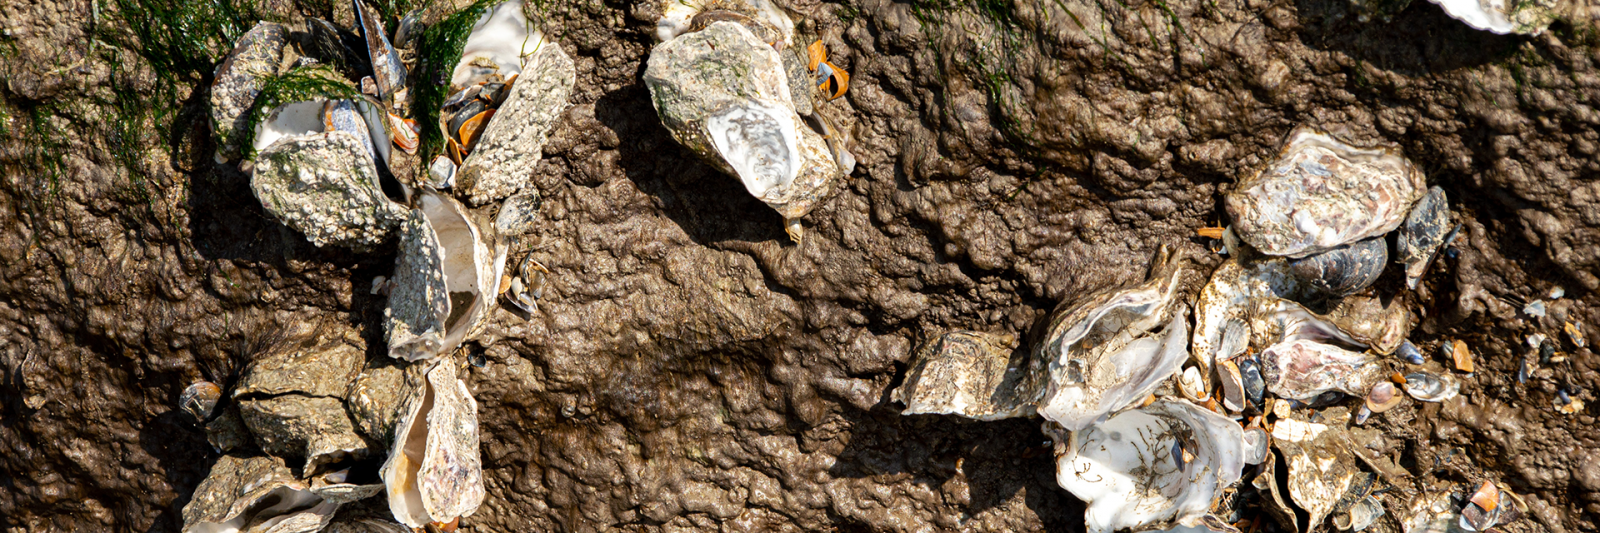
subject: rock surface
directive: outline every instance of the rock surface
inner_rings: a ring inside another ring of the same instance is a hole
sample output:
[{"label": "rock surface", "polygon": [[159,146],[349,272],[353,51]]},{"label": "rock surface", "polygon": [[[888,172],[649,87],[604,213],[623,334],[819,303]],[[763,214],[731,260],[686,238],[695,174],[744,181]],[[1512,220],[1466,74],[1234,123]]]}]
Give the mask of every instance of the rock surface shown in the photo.
[{"label": "rock surface", "polygon": [[[1139,279],[1158,244],[1191,241],[1194,228],[1227,221],[1218,198],[1270,157],[1291,127],[1309,121],[1395,142],[1448,193],[1463,231],[1407,299],[1421,312],[1411,338],[1431,359],[1444,339],[1466,339],[1479,354],[1479,373],[1446,403],[1407,402],[1368,421],[1385,436],[1380,448],[1431,481],[1502,479],[1530,502],[1527,531],[1600,531],[1600,429],[1591,410],[1568,416],[1549,407],[1562,382],[1600,391],[1600,357],[1564,344],[1571,365],[1537,367],[1526,385],[1514,381],[1528,332],[1561,338],[1557,317],[1599,324],[1600,214],[1600,38],[1572,22],[1533,37],[1502,37],[1462,25],[1428,2],[1415,2],[1386,21],[1359,22],[1346,0],[1168,3],[1171,15],[1148,4],[1021,2],[997,19],[970,9],[918,13],[909,2],[779,2],[809,18],[852,86],[837,103],[856,118],[858,171],[812,214],[803,245],[785,245],[778,215],[676,142],[660,124],[641,78],[656,33],[649,5],[550,1],[545,32],[573,56],[578,82],[530,180],[544,201],[526,242],[552,275],[536,317],[498,309],[468,351],[488,361],[461,374],[479,402],[486,501],[460,531],[698,530],[837,531],[1078,531],[1084,507],[1053,480],[1054,466],[1036,420],[972,423],[945,416],[903,417],[884,397],[902,378],[914,346],[956,328],[1023,337],[1058,301]],[[103,1],[98,24],[86,24],[87,2],[0,2],[0,130],[0,425],[0,531],[179,531],[183,509],[219,456],[176,407],[179,393],[197,378],[230,384],[283,331],[305,320],[338,320],[362,332],[369,360],[382,354],[384,296],[369,294],[375,276],[393,276],[394,249],[382,244],[370,255],[316,246],[260,208],[241,172],[212,164],[204,80],[238,32],[218,39],[170,92],[141,50],[107,29],[131,28]],[[1519,315],[1515,304],[1560,285],[1568,293],[1539,321]],[[117,117],[119,91],[168,114]],[[324,19],[352,28],[349,7],[337,2]]]}]

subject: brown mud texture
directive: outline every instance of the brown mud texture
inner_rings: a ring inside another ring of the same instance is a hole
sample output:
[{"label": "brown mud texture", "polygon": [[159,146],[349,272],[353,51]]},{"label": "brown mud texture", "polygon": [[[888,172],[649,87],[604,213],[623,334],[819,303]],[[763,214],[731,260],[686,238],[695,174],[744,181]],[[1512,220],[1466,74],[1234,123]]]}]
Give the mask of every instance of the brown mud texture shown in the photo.
[{"label": "brown mud texture", "polygon": [[[552,273],[537,314],[497,309],[485,336],[463,348],[488,361],[464,376],[480,405],[487,498],[464,531],[1081,531],[1083,505],[1054,483],[1055,464],[1037,420],[974,423],[947,416],[902,416],[888,399],[917,344],[953,328],[1027,335],[1057,303],[1141,279],[1157,246],[1174,245],[1219,262],[1193,230],[1226,221],[1221,195],[1273,156],[1284,134],[1300,123],[1397,145],[1448,193],[1462,235],[1415,292],[1383,284],[1420,316],[1412,338],[1436,364],[1439,344],[1465,339],[1479,366],[1453,402],[1406,405],[1375,417],[1390,453],[1419,478],[1474,485],[1488,479],[1525,496],[1532,513],[1507,531],[1600,531],[1600,358],[1562,335],[1564,320],[1583,324],[1589,347],[1600,341],[1600,37],[1592,21],[1559,21],[1541,36],[1501,36],[1470,29],[1423,0],[1364,20],[1364,6],[1343,0],[848,1],[777,0],[829,46],[831,60],[852,74],[845,97],[859,164],[837,193],[804,219],[804,244],[789,243],[778,215],[674,142],[658,121],[640,74],[654,41],[654,3],[577,0],[538,3],[544,31],[576,59],[578,85],[532,179],[543,198],[531,250]],[[162,36],[116,15],[137,1],[27,0],[0,4],[0,58],[4,58],[0,138],[0,531],[179,531],[181,510],[218,456],[176,407],[179,391],[198,378],[231,387],[244,366],[300,323],[345,325],[361,333],[370,357],[381,357],[383,300],[368,289],[393,268],[393,248],[362,255],[315,247],[262,210],[238,170],[213,164],[204,108],[212,70],[228,43],[210,42],[197,66],[137,43]],[[283,22],[318,16],[351,27],[351,8],[342,2],[271,0],[259,8]],[[1515,379],[1533,332],[1560,339],[1565,362],[1534,365],[1525,384]],[[1541,319],[1521,313],[1522,305],[1561,286],[1567,294]],[[1562,389],[1591,406],[1571,415],[1554,409]],[[175,91],[161,91],[161,73],[186,68]]]}]

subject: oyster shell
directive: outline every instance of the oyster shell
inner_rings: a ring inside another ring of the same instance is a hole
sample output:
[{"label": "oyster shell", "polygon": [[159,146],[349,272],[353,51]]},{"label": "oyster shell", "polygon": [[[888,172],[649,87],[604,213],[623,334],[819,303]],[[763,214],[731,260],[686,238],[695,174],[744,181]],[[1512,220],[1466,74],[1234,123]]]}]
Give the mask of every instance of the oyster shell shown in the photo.
[{"label": "oyster shell", "polygon": [[396,285],[389,295],[386,333],[391,357],[412,361],[431,359],[456,347],[472,333],[494,305],[503,259],[495,257],[472,215],[454,199],[431,190],[423,190],[419,197],[419,205],[403,224],[401,250],[393,280]]},{"label": "oyster shell", "polygon": [[284,26],[270,22],[260,22],[241,37],[227,57],[217,68],[210,93],[211,126],[217,147],[214,157],[219,164],[241,157],[242,142],[249,134],[248,112],[261,92],[263,79],[276,75],[287,68],[285,49],[290,34]]},{"label": "oyster shell", "polygon": [[902,385],[891,394],[891,399],[907,406],[901,414],[953,414],[980,420],[993,420],[1034,415],[1038,398],[1038,387],[1021,356],[1013,356],[1016,340],[1014,336],[959,330],[946,333],[922,346],[917,352]]},{"label": "oyster shell", "polygon": [[1474,28],[1500,34],[1516,34],[1538,35],[1559,17],[1564,2],[1560,0],[1429,0],[1441,7],[1448,15]]},{"label": "oyster shell", "polygon": [[318,328],[303,325],[288,334],[289,341],[259,357],[246,370],[234,392],[239,404],[242,421],[248,427],[263,451],[269,455],[286,458],[305,458],[305,473],[312,476],[328,465],[348,459],[359,459],[368,453],[366,442],[355,432],[344,406],[343,395],[364,360],[365,343],[354,329],[331,323]]},{"label": "oyster shell", "polygon": [[1312,254],[1301,258],[1289,260],[1290,271],[1304,282],[1325,294],[1341,297],[1360,292],[1375,283],[1388,263],[1388,247],[1383,237],[1374,237],[1339,246],[1327,251]]},{"label": "oyster shell", "polygon": [[258,155],[255,170],[251,178],[251,187],[264,209],[288,226],[304,234],[314,244],[320,247],[330,245],[346,247],[356,251],[367,251],[382,243],[405,218],[405,209],[388,199],[379,187],[376,167],[368,153],[368,141],[343,130],[290,137],[277,141]]},{"label": "oyster shell", "polygon": [[1272,430],[1273,443],[1283,454],[1289,473],[1288,484],[1289,492],[1295,503],[1310,514],[1309,527],[1302,533],[1313,533],[1324,521],[1355,480],[1358,473],[1354,458],[1346,447],[1346,439],[1341,439],[1338,429],[1330,426],[1290,419],[1276,421]]},{"label": "oyster shell", "polygon": [[1290,133],[1278,158],[1254,175],[1243,180],[1226,196],[1225,205],[1234,223],[1232,228],[1239,238],[1267,255],[1301,257],[1330,250],[1341,245],[1385,234],[1399,226],[1412,204],[1421,197],[1425,188],[1422,172],[1391,148],[1358,148],[1303,125]]},{"label": "oyster shell", "polygon": [[1241,252],[1235,252],[1212,273],[1206,285],[1201,289],[1196,305],[1195,329],[1191,349],[1192,359],[1201,367],[1202,377],[1208,377],[1216,361],[1233,358],[1247,349],[1254,334],[1248,321],[1256,301],[1266,298],[1286,299],[1304,297],[1310,289],[1288,272],[1286,260],[1271,258],[1257,260],[1241,259]]},{"label": "oyster shell", "polygon": [[445,360],[433,364],[424,387],[413,392],[387,460],[381,470],[391,511],[396,521],[414,528],[451,522],[474,513],[485,496],[479,452],[477,406],[464,382],[457,378],[455,361]]},{"label": "oyster shell", "polygon": [[555,42],[545,40],[537,30],[529,31],[520,0],[513,0],[486,12],[469,36],[461,61],[452,75],[452,86],[469,83],[486,75],[473,65],[484,63],[476,58],[488,59],[496,68],[496,74],[506,79],[515,78],[503,103],[499,105],[455,175],[456,190],[475,206],[501,200],[527,189],[529,177],[542,156],[542,148],[554,123],[569,105],[569,97],[575,85],[576,75],[574,63]]},{"label": "oyster shell", "polygon": [[748,27],[759,29],[765,42],[779,49],[786,48],[793,43],[794,33],[793,23],[782,10],[769,0],[658,0],[661,17],[657,23],[657,37],[664,42],[686,33],[700,30],[714,22],[726,20],[737,20]]},{"label": "oyster shell", "polygon": [[306,472],[316,472],[332,464],[347,459],[364,457],[369,451],[365,441],[356,434],[341,399],[287,395],[286,396],[240,400],[240,410],[242,419],[264,452],[275,457],[306,457]]},{"label": "oyster shell", "polygon": [[1121,412],[1102,423],[1064,436],[1047,425],[1046,432],[1056,440],[1057,482],[1086,504],[1085,519],[1088,532],[1139,531],[1162,529],[1176,525],[1200,527],[1212,505],[1225,488],[1238,480],[1244,465],[1243,430],[1235,421],[1181,400],[1159,400],[1149,406]]},{"label": "oyster shell", "polygon": [[1413,372],[1405,376],[1404,388],[1408,395],[1420,401],[1431,402],[1442,402],[1457,396],[1461,384],[1453,376],[1437,374],[1426,372]]},{"label": "oyster shell", "polygon": [[1394,353],[1404,342],[1411,329],[1411,315],[1403,301],[1397,298],[1386,299],[1372,296],[1348,296],[1343,298],[1326,315],[1316,315],[1331,324],[1350,337],[1380,354],[1387,355]]},{"label": "oyster shell", "polygon": [[183,509],[184,533],[234,533],[242,531],[270,531],[276,533],[310,533],[322,530],[332,519],[340,504],[322,499],[297,480],[281,460],[267,457],[249,457],[222,456],[212,467],[207,477],[196,489],[194,498]]},{"label": "oyster shell", "polygon": [[1371,387],[1385,378],[1383,368],[1369,355],[1305,339],[1299,339],[1274,345],[1261,353],[1262,373],[1267,389],[1282,398],[1308,401],[1328,391],[1336,391],[1363,397]]},{"label": "oyster shell", "polygon": [[773,208],[785,219],[786,232],[797,242],[803,233],[799,220],[830,195],[841,174],[823,137],[805,125],[791,100],[788,78],[777,51],[759,39],[742,24],[720,20],[697,32],[684,34],[657,45],[651,52],[644,78],[661,120],[674,139],[723,172],[739,178],[748,192]]},{"label": "oyster shell", "polygon": [[1414,205],[1408,214],[1404,224],[1398,231],[1396,241],[1396,259],[1405,266],[1407,287],[1414,290],[1428,267],[1445,244],[1446,236],[1450,231],[1448,199],[1444,191],[1435,185]]},{"label": "oyster shell", "polygon": [[1105,291],[1069,307],[1064,303],[1053,313],[1045,336],[1035,349],[1030,372],[1048,371],[1039,406],[1039,415],[1074,431],[1081,430],[1100,418],[1142,399],[1180,369],[1188,355],[1187,306],[1178,302],[1191,270],[1187,257],[1158,258],[1151,280],[1137,287],[1119,291]]}]

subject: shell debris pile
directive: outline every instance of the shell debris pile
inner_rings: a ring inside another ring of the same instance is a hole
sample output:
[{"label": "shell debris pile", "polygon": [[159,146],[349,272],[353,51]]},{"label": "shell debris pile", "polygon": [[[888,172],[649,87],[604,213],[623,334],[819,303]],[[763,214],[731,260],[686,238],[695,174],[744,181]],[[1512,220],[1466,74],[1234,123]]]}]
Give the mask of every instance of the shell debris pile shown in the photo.
[{"label": "shell debris pile", "polygon": [[[1368,426],[1414,402],[1450,402],[1483,365],[1466,339],[1444,339],[1432,359],[1408,339],[1416,315],[1404,291],[1417,290],[1456,236],[1444,190],[1426,187],[1423,174],[1392,146],[1365,146],[1306,126],[1290,131],[1278,155],[1224,196],[1233,225],[1200,232],[1221,242],[1226,259],[1206,277],[1189,257],[1160,250],[1148,281],[1063,303],[1047,320],[1045,333],[1033,346],[1017,348],[1010,335],[967,331],[948,332],[918,350],[892,399],[906,405],[903,414],[950,414],[982,420],[1039,416],[1055,445],[1058,484],[1086,502],[1086,527],[1091,533],[1202,528],[1212,531],[1260,530],[1263,516],[1279,531],[1420,531],[1411,525],[1440,523],[1474,532],[1517,521],[1528,508],[1503,488],[1488,482],[1470,502],[1415,490],[1408,480],[1415,477],[1390,458],[1372,456],[1366,448],[1385,437]],[[1582,401],[1563,392],[1562,412],[1582,411]],[[1529,342],[1549,353],[1554,331]]]},{"label": "shell debris pile", "polygon": [[[539,200],[529,181],[551,127],[566,110],[575,78],[573,61],[529,23],[520,0],[472,7],[452,14],[408,14],[395,41],[384,32],[383,13],[357,0],[351,4],[357,27],[344,29],[317,18],[289,25],[264,22],[245,34],[219,68],[211,99],[212,126],[218,139],[217,162],[239,164],[266,211],[314,243],[368,254],[399,237],[394,271],[372,285],[388,299],[383,323],[388,356],[367,360],[366,340],[345,321],[305,321],[285,332],[283,341],[258,354],[230,392],[208,381],[195,382],[179,398],[180,408],[205,428],[209,442],[223,455],[184,510],[184,531],[454,531],[485,499],[476,404],[460,374],[468,366],[459,346],[475,337],[507,286],[520,287],[510,296],[518,307],[532,313],[551,273],[529,257],[520,237],[539,223]],[[462,57],[448,65],[418,65],[420,34],[461,31],[445,40],[465,41]],[[437,111],[417,107],[411,86],[429,70],[453,71],[445,104]],[[431,155],[420,149],[418,118],[433,118],[436,111],[446,152]],[[356,65],[337,42],[358,33],[367,50]],[[387,494],[388,513],[378,516],[369,507],[345,505]],[[505,274],[508,254],[525,254],[512,274]]]}]

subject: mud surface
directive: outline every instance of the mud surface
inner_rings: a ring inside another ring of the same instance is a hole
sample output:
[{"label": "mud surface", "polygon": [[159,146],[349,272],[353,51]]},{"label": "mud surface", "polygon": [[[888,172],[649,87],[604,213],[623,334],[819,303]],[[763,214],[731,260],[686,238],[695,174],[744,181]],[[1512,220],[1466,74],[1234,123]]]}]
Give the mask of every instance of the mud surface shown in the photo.
[{"label": "mud surface", "polygon": [[[1193,229],[1225,221],[1220,195],[1272,155],[1284,133],[1302,122],[1397,145],[1447,192],[1464,227],[1453,257],[1437,262],[1415,294],[1382,284],[1424,314],[1412,339],[1438,364],[1437,345],[1460,337],[1475,350],[1479,370],[1455,402],[1407,405],[1376,417],[1401,465],[1420,476],[1465,484],[1493,480],[1525,496],[1534,512],[1512,531],[1600,531],[1600,434],[1592,408],[1569,416],[1553,408],[1558,388],[1600,404],[1600,358],[1561,340],[1566,362],[1537,365],[1526,384],[1515,381],[1529,332],[1560,338],[1563,319],[1584,323],[1592,347],[1600,330],[1600,35],[1591,21],[1561,21],[1541,37],[1504,37],[1470,29],[1420,0],[1385,21],[1362,22],[1347,0],[995,3],[782,0],[828,43],[833,63],[848,70],[857,168],[837,194],[804,219],[805,243],[789,244],[778,215],[676,144],[659,124],[640,76],[654,37],[653,6],[583,0],[549,5],[544,28],[576,61],[579,83],[532,179],[544,199],[531,250],[554,274],[537,315],[499,308],[486,336],[466,348],[489,361],[465,377],[480,405],[488,497],[465,531],[715,530],[974,531],[1081,530],[1083,506],[1054,483],[1054,464],[1036,420],[975,423],[939,416],[902,417],[888,398],[916,344],[954,327],[1026,336],[1056,303],[1141,278],[1157,245],[1173,244],[1213,258]],[[203,121],[209,63],[175,94],[159,93],[149,57],[95,36],[118,30],[112,2],[38,0],[0,4],[0,57],[5,68],[0,133],[0,531],[178,531],[183,507],[218,456],[176,407],[178,394],[195,378],[233,387],[243,368],[294,323],[340,322],[361,331],[371,357],[381,357],[383,299],[368,292],[374,277],[391,273],[393,248],[360,255],[317,248],[261,210],[242,173],[210,163],[213,146]],[[282,21],[315,15],[350,26],[349,6],[263,2]],[[1541,320],[1520,313],[1521,305],[1559,285],[1568,294]],[[168,109],[127,124],[131,93],[134,108]]]}]

